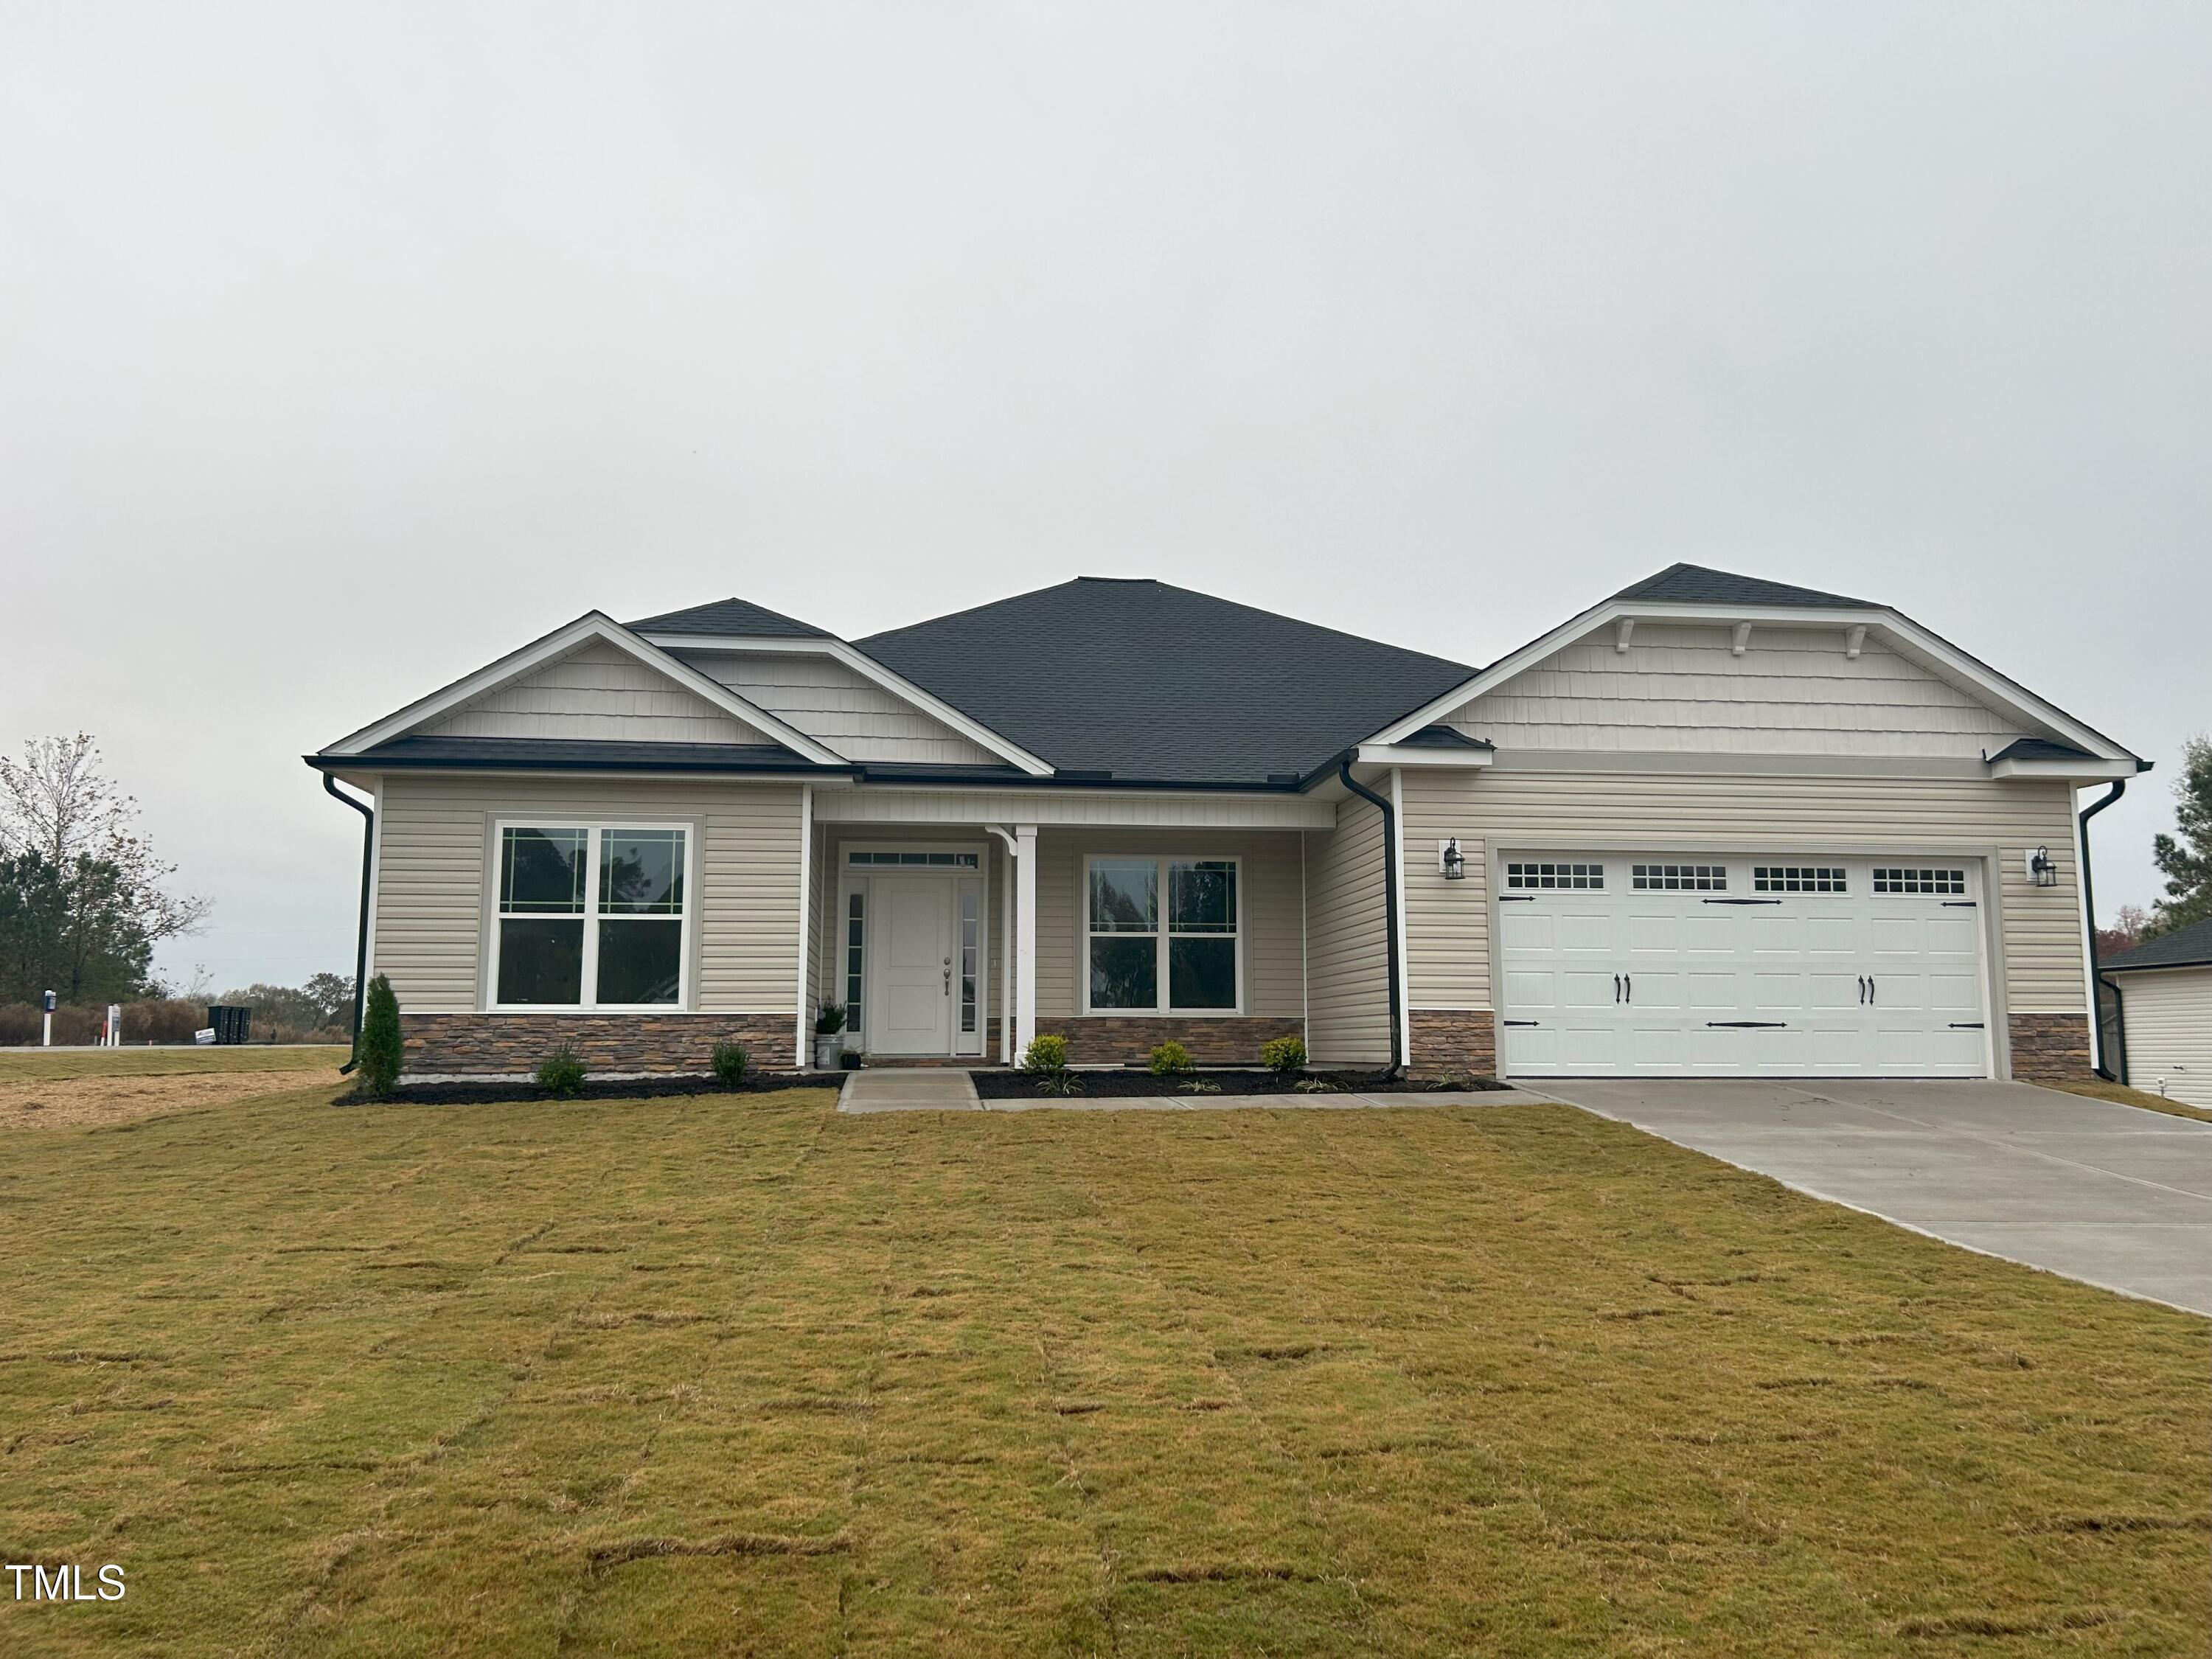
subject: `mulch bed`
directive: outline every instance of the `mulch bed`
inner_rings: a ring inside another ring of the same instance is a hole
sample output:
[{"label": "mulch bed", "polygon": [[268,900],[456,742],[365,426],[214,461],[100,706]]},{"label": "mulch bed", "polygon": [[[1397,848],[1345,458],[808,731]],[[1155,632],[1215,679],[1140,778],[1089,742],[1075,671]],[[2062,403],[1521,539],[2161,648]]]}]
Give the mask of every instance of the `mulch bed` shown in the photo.
[{"label": "mulch bed", "polygon": [[356,1091],[340,1097],[332,1103],[343,1106],[385,1104],[461,1104],[707,1097],[725,1097],[736,1095],[785,1091],[794,1088],[840,1089],[843,1075],[752,1073],[734,1090],[714,1078],[684,1077],[625,1080],[587,1079],[574,1095],[556,1095],[530,1082],[502,1081],[422,1083],[399,1085],[382,1097],[370,1097]]},{"label": "mulch bed", "polygon": [[[1070,1073],[1079,1082],[1079,1093],[1085,1097],[1119,1098],[1176,1097],[1194,1093],[1182,1085],[1198,1079],[1217,1085],[1219,1095],[1279,1095],[1297,1092],[1296,1080],[1264,1070],[1206,1069],[1180,1076],[1158,1076],[1144,1068],[1119,1070],[1075,1070]],[[1331,1083],[1339,1091],[1361,1093],[1419,1093],[1450,1090],[1494,1091],[1510,1087],[1490,1077],[1440,1080],[1389,1079],[1381,1072],[1308,1071],[1301,1077]],[[1034,1076],[1009,1070],[979,1070],[971,1074],[979,1096],[986,1099],[1032,1098],[1046,1093]]]}]

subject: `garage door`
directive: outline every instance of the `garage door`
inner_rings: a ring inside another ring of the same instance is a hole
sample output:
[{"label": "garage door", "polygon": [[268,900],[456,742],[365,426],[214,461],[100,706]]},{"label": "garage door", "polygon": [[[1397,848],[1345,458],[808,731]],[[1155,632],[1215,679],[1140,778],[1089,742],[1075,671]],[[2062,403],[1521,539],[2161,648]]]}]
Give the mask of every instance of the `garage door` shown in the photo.
[{"label": "garage door", "polygon": [[1988,1076],[1990,1067],[1977,862],[1905,857],[1680,855],[1549,853],[1501,856],[1497,897],[1503,962],[1500,1032],[1504,1069],[1513,1075]]}]

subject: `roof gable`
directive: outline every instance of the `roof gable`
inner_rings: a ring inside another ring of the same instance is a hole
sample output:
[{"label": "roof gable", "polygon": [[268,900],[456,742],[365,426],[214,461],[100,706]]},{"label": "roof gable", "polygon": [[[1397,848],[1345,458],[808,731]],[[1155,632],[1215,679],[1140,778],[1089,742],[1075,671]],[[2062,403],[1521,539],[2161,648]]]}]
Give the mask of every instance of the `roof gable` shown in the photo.
[{"label": "roof gable", "polygon": [[417,728],[421,738],[491,738],[765,745],[771,741],[763,731],[671,679],[665,672],[595,635],[514,679],[485,691]]},{"label": "roof gable", "polygon": [[1468,678],[1469,667],[1150,580],[1082,578],[855,641],[864,653],[1065,770],[1109,775],[1117,781],[1262,784],[1309,773],[1399,713]]},{"label": "roof gable", "polygon": [[1613,599],[1670,604],[1862,608],[1875,608],[1869,602],[1680,562],[1620,591]]},{"label": "roof gable", "polygon": [[831,639],[837,637],[823,629],[734,597],[632,622],[627,625],[633,632],[691,635],[726,637]]}]

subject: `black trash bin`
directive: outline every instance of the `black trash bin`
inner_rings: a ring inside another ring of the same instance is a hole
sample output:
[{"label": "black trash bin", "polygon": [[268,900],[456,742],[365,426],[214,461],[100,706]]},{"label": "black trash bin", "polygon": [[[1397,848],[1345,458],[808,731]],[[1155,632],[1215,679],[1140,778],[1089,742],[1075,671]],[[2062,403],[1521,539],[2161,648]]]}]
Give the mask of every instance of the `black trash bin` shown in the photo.
[{"label": "black trash bin", "polygon": [[250,1008],[240,1006],[210,1006],[208,1011],[208,1024],[215,1031],[215,1042],[220,1045],[246,1044],[249,1041]]}]

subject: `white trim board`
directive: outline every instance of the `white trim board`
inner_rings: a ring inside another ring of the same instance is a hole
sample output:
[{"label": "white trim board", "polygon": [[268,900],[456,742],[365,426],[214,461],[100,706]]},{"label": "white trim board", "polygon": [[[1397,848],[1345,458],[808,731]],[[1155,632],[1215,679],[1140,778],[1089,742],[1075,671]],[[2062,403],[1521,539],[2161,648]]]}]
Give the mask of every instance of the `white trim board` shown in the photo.
[{"label": "white trim board", "polygon": [[732,653],[828,656],[1033,776],[1050,776],[1054,769],[1050,764],[843,641],[824,637],[707,636],[653,632],[639,637],[662,649]]},{"label": "white trim board", "polygon": [[1849,650],[1851,636],[1871,631],[1899,654],[1998,709],[2105,761],[2132,762],[2136,758],[2118,744],[1899,613],[1888,609],[1682,605],[1613,599],[1586,611],[1386,727],[1366,741],[1374,744],[1395,744],[1584,637],[1616,625],[1631,630],[1639,620],[1756,629],[1763,624],[1797,630],[1833,629],[1839,655]]},{"label": "white trim board", "polygon": [[416,729],[480,696],[495,691],[595,639],[605,641],[659,672],[718,709],[759,730],[805,758],[822,765],[845,766],[851,763],[806,734],[594,611],[318,752],[324,757],[343,757],[374,748]]}]

